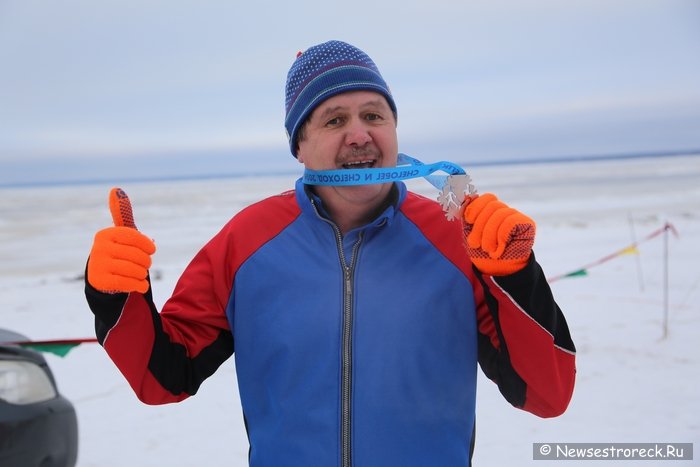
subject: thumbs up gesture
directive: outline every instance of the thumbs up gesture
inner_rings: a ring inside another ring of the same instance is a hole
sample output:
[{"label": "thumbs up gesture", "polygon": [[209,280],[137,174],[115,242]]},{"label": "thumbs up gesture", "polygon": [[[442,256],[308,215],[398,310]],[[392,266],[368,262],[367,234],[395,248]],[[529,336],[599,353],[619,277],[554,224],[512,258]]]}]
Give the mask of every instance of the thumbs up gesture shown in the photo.
[{"label": "thumbs up gesture", "polygon": [[87,270],[87,280],[90,285],[99,291],[107,293],[133,292],[146,293],[149,287],[147,278],[148,270],[151,265],[151,256],[156,250],[155,245],[152,240],[138,231],[134,222],[131,205],[128,197],[124,191],[119,188],[114,188],[110,191],[109,200],[109,205],[114,225],[96,233],[88,261]]}]

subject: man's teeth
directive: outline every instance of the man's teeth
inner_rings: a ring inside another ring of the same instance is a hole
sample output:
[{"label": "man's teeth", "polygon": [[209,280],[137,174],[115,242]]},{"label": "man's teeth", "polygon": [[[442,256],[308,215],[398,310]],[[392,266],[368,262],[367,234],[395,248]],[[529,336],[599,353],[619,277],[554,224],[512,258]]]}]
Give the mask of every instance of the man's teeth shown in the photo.
[{"label": "man's teeth", "polygon": [[343,167],[346,168],[356,169],[359,168],[372,168],[375,162],[374,160],[368,160],[366,161],[359,161],[351,162],[343,164]]}]

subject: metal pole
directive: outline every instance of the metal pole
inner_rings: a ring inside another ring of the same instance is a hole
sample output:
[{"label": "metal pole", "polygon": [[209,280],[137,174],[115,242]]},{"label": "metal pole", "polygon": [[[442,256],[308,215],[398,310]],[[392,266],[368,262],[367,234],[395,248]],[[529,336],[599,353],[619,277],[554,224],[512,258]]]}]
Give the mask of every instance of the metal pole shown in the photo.
[{"label": "metal pole", "polygon": [[663,245],[664,250],[663,253],[663,335],[662,339],[665,339],[668,335],[668,326],[669,304],[669,280],[668,235],[669,225],[667,221],[664,226]]}]

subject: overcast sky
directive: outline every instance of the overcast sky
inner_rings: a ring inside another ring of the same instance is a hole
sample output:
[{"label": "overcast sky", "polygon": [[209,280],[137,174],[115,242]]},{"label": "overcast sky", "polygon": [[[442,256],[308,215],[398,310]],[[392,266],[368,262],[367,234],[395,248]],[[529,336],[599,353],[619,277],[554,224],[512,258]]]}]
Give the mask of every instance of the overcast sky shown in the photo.
[{"label": "overcast sky", "polygon": [[227,172],[237,167],[269,169],[295,167],[284,138],[284,81],[297,51],[330,39],[341,39],[362,48],[374,59],[392,89],[398,106],[400,149],[428,162],[448,157],[459,162],[606,154],[700,148],[700,0],[535,0],[531,1],[407,0],[358,0],[341,2],[281,1],[0,0],[0,165],[0,186],[12,179],[104,178],[103,173],[115,174],[126,161],[139,161],[146,176]]}]

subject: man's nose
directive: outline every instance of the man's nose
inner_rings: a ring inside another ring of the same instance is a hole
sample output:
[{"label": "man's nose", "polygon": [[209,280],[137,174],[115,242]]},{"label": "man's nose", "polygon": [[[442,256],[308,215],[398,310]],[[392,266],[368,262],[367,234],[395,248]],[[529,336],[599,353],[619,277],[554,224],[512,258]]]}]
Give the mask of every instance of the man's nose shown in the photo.
[{"label": "man's nose", "polygon": [[363,146],[368,143],[372,141],[372,138],[368,128],[361,120],[357,119],[352,121],[347,127],[347,131],[345,137],[345,141],[347,145],[356,146]]}]

